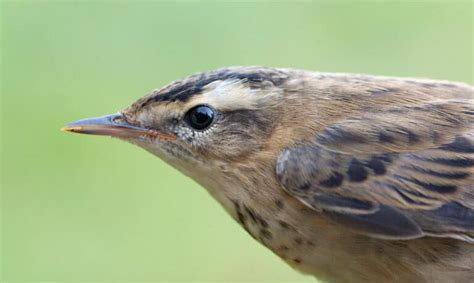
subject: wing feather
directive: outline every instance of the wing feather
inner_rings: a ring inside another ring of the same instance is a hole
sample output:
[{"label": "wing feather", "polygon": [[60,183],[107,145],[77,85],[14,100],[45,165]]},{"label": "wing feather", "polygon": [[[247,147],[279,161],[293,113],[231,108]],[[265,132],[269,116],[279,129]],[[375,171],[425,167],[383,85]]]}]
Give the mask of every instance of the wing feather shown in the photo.
[{"label": "wing feather", "polygon": [[474,102],[470,100],[447,100],[415,105],[389,108],[383,113],[369,113],[333,124],[306,143],[285,149],[278,158],[276,172],[284,190],[315,210],[320,211],[335,221],[362,233],[376,237],[392,239],[407,239],[425,236],[451,237],[474,242]]}]

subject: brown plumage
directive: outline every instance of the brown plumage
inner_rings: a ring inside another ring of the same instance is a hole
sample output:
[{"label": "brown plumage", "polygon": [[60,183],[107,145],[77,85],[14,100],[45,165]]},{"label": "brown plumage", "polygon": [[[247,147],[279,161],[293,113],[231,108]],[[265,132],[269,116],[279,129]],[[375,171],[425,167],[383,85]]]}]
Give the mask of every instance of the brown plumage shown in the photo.
[{"label": "brown plumage", "polygon": [[235,67],[198,74],[173,83],[142,98],[121,113],[101,118],[78,121],[67,126],[68,131],[115,136],[141,146],[169,163],[204,186],[251,235],[297,269],[332,282],[474,282],[474,88],[465,84],[441,81],[345,74],[316,73],[298,70],[254,67]]}]

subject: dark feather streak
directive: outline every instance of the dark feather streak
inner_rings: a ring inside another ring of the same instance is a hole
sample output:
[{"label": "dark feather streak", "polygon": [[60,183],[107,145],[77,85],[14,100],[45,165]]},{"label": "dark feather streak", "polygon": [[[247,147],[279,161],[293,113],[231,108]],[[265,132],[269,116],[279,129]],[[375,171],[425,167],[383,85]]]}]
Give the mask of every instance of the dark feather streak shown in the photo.
[{"label": "dark feather streak", "polygon": [[451,143],[446,145],[441,146],[440,149],[447,151],[462,153],[474,153],[474,144],[471,143],[467,138],[463,137],[457,137],[454,142]]},{"label": "dark feather streak", "polygon": [[415,166],[403,166],[403,168],[416,171],[417,172],[442,178],[449,179],[463,179],[468,178],[469,174],[465,172],[441,172],[435,171],[428,169]]},{"label": "dark feather streak", "polygon": [[380,158],[374,157],[369,160],[369,162],[365,165],[368,167],[373,170],[376,175],[382,175],[386,173],[386,169],[384,164],[381,160]]},{"label": "dark feather streak", "polygon": [[370,211],[375,209],[375,205],[369,201],[365,201],[353,198],[336,195],[316,195],[313,200],[320,205],[324,206],[328,209],[342,208],[346,208],[365,211]]},{"label": "dark feather streak", "polygon": [[354,158],[351,162],[347,171],[347,175],[349,176],[349,180],[352,182],[361,182],[367,179],[368,175],[368,173],[361,162]]},{"label": "dark feather streak", "polygon": [[424,182],[421,181],[413,178],[409,178],[402,176],[398,175],[394,175],[394,177],[410,182],[419,186],[427,190],[439,193],[444,194],[454,193],[456,191],[457,187],[453,185],[437,184],[430,183]]},{"label": "dark feather streak", "polygon": [[320,182],[320,185],[324,187],[331,188],[337,187],[341,185],[343,181],[344,177],[343,175],[337,172],[332,172],[332,175],[327,179]]},{"label": "dark feather streak", "polygon": [[423,159],[425,160],[441,164],[454,167],[473,167],[474,165],[474,159],[466,158],[447,159],[445,158],[433,158],[431,159]]}]

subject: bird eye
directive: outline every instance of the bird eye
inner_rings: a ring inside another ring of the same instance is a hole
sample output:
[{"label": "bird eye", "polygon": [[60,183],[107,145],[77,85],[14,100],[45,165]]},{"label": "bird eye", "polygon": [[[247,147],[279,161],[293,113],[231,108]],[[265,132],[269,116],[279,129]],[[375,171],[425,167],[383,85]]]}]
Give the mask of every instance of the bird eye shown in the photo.
[{"label": "bird eye", "polygon": [[187,112],[185,116],[185,121],[186,121],[188,125],[197,130],[202,130],[208,127],[212,124],[213,121],[215,116],[215,112],[211,107],[204,105],[198,105]]}]

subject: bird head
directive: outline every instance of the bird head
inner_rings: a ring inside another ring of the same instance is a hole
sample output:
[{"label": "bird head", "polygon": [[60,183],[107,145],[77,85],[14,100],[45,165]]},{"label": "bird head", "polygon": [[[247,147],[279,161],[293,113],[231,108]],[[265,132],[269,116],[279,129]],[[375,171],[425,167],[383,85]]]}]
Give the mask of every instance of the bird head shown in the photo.
[{"label": "bird head", "polygon": [[286,73],[280,70],[255,67],[238,68],[237,67],[196,74],[179,81],[174,82],[143,97],[121,112],[101,117],[80,120],[66,125],[63,130],[76,133],[110,136],[124,140],[144,148],[185,173],[196,178],[204,174],[233,162],[243,162],[267,146],[270,135],[280,119],[283,92],[280,86],[286,78]]}]

